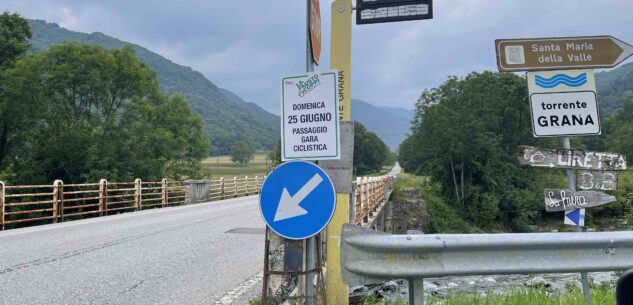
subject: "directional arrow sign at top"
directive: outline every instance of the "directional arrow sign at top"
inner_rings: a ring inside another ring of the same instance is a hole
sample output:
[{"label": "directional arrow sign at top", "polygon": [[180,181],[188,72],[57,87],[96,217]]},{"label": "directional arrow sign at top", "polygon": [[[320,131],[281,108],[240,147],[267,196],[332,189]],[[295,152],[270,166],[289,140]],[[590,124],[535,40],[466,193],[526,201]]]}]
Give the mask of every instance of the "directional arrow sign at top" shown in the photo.
[{"label": "directional arrow sign at top", "polygon": [[614,67],[629,57],[633,54],[633,46],[611,36],[590,36],[584,37],[540,38],[516,39],[501,39],[495,40],[497,57],[497,63],[499,71],[524,71],[592,68],[603,68]]},{"label": "directional arrow sign at top", "polygon": [[325,172],[315,164],[303,161],[293,161],[282,164],[269,174],[263,184],[260,194],[260,208],[263,218],[271,230],[288,239],[305,239],[318,233],[328,224],[334,212],[335,206],[335,193],[333,184]]}]

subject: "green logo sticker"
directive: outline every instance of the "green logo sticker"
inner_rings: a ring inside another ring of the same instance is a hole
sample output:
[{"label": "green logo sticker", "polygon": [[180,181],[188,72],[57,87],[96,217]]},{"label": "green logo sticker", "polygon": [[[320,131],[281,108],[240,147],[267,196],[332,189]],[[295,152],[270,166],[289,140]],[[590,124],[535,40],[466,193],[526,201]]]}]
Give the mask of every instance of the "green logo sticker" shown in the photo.
[{"label": "green logo sticker", "polygon": [[320,84],[319,76],[315,74],[304,82],[305,81],[298,81],[298,82],[297,86],[299,90],[298,94],[301,98],[302,97],[307,93],[311,91],[315,88]]}]

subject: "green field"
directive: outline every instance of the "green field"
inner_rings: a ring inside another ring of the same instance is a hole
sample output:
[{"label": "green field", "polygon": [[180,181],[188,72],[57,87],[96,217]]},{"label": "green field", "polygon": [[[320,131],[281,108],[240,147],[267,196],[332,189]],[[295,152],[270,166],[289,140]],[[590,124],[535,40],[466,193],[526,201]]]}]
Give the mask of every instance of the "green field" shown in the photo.
[{"label": "green field", "polygon": [[227,178],[250,176],[248,177],[260,176],[264,176],[272,169],[270,160],[266,159],[267,153],[259,153],[254,155],[254,159],[244,166],[240,166],[240,165],[231,161],[231,157],[227,155],[208,157],[202,161],[202,165],[205,178],[210,179],[218,179],[221,177]]}]

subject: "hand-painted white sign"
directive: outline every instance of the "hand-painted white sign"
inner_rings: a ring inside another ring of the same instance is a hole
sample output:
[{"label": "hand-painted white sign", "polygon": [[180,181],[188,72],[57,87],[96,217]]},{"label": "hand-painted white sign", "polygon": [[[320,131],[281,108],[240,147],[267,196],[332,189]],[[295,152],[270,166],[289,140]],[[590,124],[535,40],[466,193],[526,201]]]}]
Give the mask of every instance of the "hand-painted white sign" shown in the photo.
[{"label": "hand-painted white sign", "polygon": [[593,190],[614,191],[617,189],[618,179],[618,173],[614,171],[593,171],[581,170],[577,172],[576,183],[577,189],[586,190]]},{"label": "hand-painted white sign", "polygon": [[593,207],[616,201],[615,197],[604,193],[592,191],[583,191],[575,192],[565,189],[545,189],[544,193],[545,197],[545,207],[547,212],[553,212]]},{"label": "hand-painted white sign", "polygon": [[611,171],[621,171],[627,169],[625,157],[621,154],[605,152],[588,152],[578,149],[566,150],[568,149],[548,149],[529,146],[518,146],[518,159],[520,164],[524,165],[528,165],[536,167],[557,168],[575,168],[588,170]]}]

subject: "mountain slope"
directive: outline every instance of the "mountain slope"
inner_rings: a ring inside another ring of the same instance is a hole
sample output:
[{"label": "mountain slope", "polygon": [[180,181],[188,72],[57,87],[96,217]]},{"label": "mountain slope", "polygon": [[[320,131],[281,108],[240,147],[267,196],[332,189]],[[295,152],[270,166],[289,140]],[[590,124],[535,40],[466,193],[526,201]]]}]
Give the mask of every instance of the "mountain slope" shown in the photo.
[{"label": "mountain slope", "polygon": [[380,108],[394,115],[402,118],[409,122],[413,119],[414,115],[414,110],[396,107],[382,106]]},{"label": "mountain slope", "polygon": [[596,84],[597,88],[598,102],[602,112],[606,115],[612,114],[618,110],[622,109],[624,101],[629,99],[633,99],[633,63],[628,63],[610,71],[604,72],[596,73]]},{"label": "mountain slope", "polygon": [[73,41],[85,44],[93,44],[100,45],[106,48],[120,48],[129,44],[134,50],[139,59],[157,72],[157,76],[161,89],[170,94],[177,94],[187,99],[193,111],[201,115],[212,145],[211,154],[225,154],[229,152],[232,144],[239,140],[244,140],[256,149],[271,149],[276,143],[279,136],[279,130],[278,121],[274,123],[266,116],[251,107],[247,107],[233,102],[223,94],[219,88],[200,73],[184,66],[176,64],[163,57],[140,46],[122,41],[98,32],[90,34],[71,31],[60,27],[54,23],[50,23],[40,20],[29,20],[33,32],[32,47],[34,51],[44,50],[50,46],[65,41]]},{"label": "mountain slope", "polygon": [[360,121],[369,131],[376,133],[381,140],[382,140],[394,151],[398,148],[401,142],[405,139],[410,127],[410,121],[403,117],[395,115],[381,108],[360,100],[352,99],[352,109],[351,116],[352,120]]},{"label": "mountain slope", "polygon": [[275,126],[279,126],[280,122],[279,120],[279,116],[273,114],[265,110],[258,105],[254,103],[245,101],[238,96],[234,93],[224,88],[220,88],[221,93],[230,101],[235,104],[244,109],[253,113],[258,116],[263,120],[271,124],[275,124]]}]

